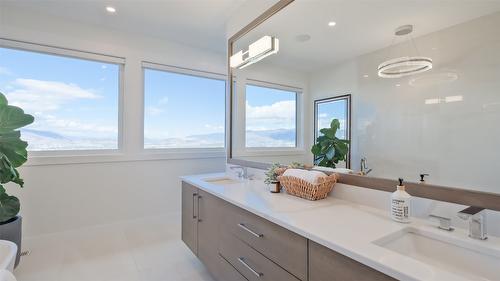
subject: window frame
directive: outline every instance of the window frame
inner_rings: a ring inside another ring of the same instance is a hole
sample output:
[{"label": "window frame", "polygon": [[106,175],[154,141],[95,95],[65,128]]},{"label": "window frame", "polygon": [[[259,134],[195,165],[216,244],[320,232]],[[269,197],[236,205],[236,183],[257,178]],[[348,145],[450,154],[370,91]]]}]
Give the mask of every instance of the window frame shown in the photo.
[{"label": "window frame", "polygon": [[225,157],[227,143],[226,142],[226,131],[224,128],[224,145],[223,147],[216,147],[212,148],[208,147],[192,148],[144,148],[145,111],[146,88],[145,81],[145,73],[147,69],[152,70],[184,75],[187,75],[200,78],[204,78],[222,81],[225,83],[224,88],[224,98],[225,102],[224,107],[224,127],[226,129],[226,122],[227,92],[227,76],[223,74],[219,73],[194,69],[170,65],[162,64],[146,61],[141,61],[142,77],[142,82],[143,100],[141,111],[142,109],[141,138],[141,150],[142,154],[153,155],[153,157],[157,157],[163,155],[169,158],[172,156],[182,156],[188,158],[196,158],[193,156],[201,154],[204,157]]},{"label": "window frame", "polygon": [[[113,149],[82,149],[68,150],[70,149],[58,150],[29,151],[29,160],[27,164],[41,165],[46,164],[81,163],[87,163],[89,159],[82,159],[92,157],[91,162],[99,162],[110,157],[115,157],[119,155],[123,155],[124,144],[123,137],[123,109],[124,87],[124,74],[125,58],[116,56],[78,50],[67,48],[27,42],[0,38],[0,48],[4,48],[48,55],[77,59],[109,64],[114,64],[118,66],[118,85],[117,110],[118,114],[117,119],[117,148]],[[69,158],[73,158],[72,160],[68,161]]]},{"label": "window frame", "polygon": [[314,111],[313,124],[314,130],[312,143],[316,145],[316,140],[318,136],[318,106],[326,103],[344,100],[346,100],[347,124],[346,128],[347,130],[346,134],[348,139],[350,142],[348,149],[347,159],[346,164],[346,168],[351,169],[351,163],[352,137],[351,133],[352,119],[352,100],[351,94],[346,94],[344,95],[331,97],[314,100]]},{"label": "window frame", "polygon": [[235,151],[235,156],[241,157],[256,156],[276,156],[299,155],[303,154],[305,150],[304,145],[304,89],[297,87],[264,81],[255,79],[247,78],[245,81],[245,89],[244,96],[240,97],[246,101],[246,89],[248,85],[284,91],[293,92],[295,93],[295,147],[246,147],[246,106],[244,110],[244,121],[242,146],[239,151]]}]

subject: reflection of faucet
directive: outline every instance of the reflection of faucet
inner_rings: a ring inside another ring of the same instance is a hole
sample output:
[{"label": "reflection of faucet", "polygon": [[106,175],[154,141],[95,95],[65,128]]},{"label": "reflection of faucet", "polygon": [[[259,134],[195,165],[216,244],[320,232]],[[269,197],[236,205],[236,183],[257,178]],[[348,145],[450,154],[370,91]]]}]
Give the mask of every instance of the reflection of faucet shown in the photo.
[{"label": "reflection of faucet", "polygon": [[476,239],[483,240],[487,239],[486,226],[486,214],[484,208],[476,207],[469,207],[459,212],[458,211],[458,215],[461,219],[469,221],[469,237]]},{"label": "reflection of faucet", "polygon": [[365,175],[369,174],[372,170],[370,167],[370,170],[367,166],[367,161],[366,157],[363,157],[362,159],[361,157],[360,170],[361,175]]},{"label": "reflection of faucet", "polygon": [[240,170],[237,173],[239,179],[248,179],[248,171],[247,167],[239,166],[230,166],[230,169],[233,170]]}]

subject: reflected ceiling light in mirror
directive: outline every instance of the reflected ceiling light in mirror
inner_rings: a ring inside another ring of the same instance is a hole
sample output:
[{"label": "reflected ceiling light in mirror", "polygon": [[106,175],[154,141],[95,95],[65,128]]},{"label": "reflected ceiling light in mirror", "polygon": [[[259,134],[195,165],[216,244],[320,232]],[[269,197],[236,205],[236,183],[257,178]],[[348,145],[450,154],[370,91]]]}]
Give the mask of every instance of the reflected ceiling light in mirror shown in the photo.
[{"label": "reflected ceiling light in mirror", "polygon": [[331,27],[332,27],[336,26],[336,22],[334,21],[330,21],[329,23],[328,21],[328,26]]},{"label": "reflected ceiling light in mirror", "polygon": [[426,105],[437,104],[441,103],[440,102],[440,99],[438,98],[434,98],[432,99],[426,99],[425,102]]},{"label": "reflected ceiling light in mirror", "polygon": [[248,50],[245,51],[241,50],[230,57],[230,68],[236,68],[241,69],[257,62],[273,54],[278,53],[279,49],[279,41],[277,38],[270,36],[264,36],[258,40],[253,43],[249,45]]},{"label": "reflected ceiling light in mirror", "polygon": [[442,98],[438,98],[426,99],[425,102],[426,105],[436,104],[445,103],[461,102],[464,99],[462,95],[458,95],[456,96],[448,96],[443,99]]},{"label": "reflected ceiling light in mirror", "polygon": [[423,87],[437,85],[441,85],[443,84],[455,82],[458,78],[458,74],[450,71],[451,72],[442,72],[425,74],[411,79],[409,81],[409,85],[413,87]]},{"label": "reflected ceiling light in mirror", "polygon": [[415,49],[417,56],[406,56],[390,59],[383,62],[378,66],[378,75],[383,78],[398,78],[410,75],[421,73],[432,69],[433,65],[432,59],[427,57],[419,56],[415,43],[413,39],[410,34],[413,30],[413,25],[405,25],[404,26],[398,27],[395,31],[395,36],[409,36],[409,40],[412,44]]},{"label": "reflected ceiling light in mirror", "polygon": [[116,8],[115,8],[111,6],[106,6],[106,10],[108,13],[112,13],[110,14],[116,13]]},{"label": "reflected ceiling light in mirror", "polygon": [[444,101],[446,102],[444,103],[459,102],[463,101],[463,96],[459,95],[455,96],[449,96],[445,97]]}]

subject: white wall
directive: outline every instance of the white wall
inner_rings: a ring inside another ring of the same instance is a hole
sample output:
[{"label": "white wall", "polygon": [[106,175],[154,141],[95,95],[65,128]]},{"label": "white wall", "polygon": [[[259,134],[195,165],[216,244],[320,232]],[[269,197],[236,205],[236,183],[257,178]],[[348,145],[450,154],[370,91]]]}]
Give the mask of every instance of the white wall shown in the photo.
[{"label": "white wall", "polygon": [[[352,129],[353,167],[358,168],[361,156],[366,156],[373,171],[370,175],[388,178],[402,177],[415,182],[421,172],[432,174],[427,182],[437,184],[475,189],[496,193],[500,192],[497,175],[499,152],[500,132],[496,121],[500,120],[500,79],[500,57],[498,53],[500,46],[500,12],[414,39],[421,54],[434,60],[434,68],[424,74],[395,79],[384,79],[377,76],[376,67],[391,54],[396,57],[411,48],[408,44],[381,50],[354,58],[340,64],[316,71],[311,75],[310,88],[312,96],[316,99],[335,95],[352,94]],[[462,96],[463,101],[445,103],[445,97]],[[426,100],[442,99],[440,104],[426,104]]]},{"label": "white wall", "polygon": [[[123,154],[114,157],[57,159],[64,162],[79,162],[98,161],[93,163],[54,165],[28,165],[20,169],[26,183],[25,188],[21,190],[14,186],[9,186],[8,191],[19,196],[21,201],[25,235],[32,235],[65,230],[98,224],[111,223],[116,221],[180,211],[180,185],[179,176],[187,174],[220,171],[224,171],[225,157],[224,152],[208,154],[185,160],[146,160],[157,158],[162,158],[166,155],[149,156],[142,151],[142,79],[141,60],[220,73],[225,73],[225,57],[223,53],[218,54],[163,40],[110,30],[105,30],[97,25],[91,26],[26,11],[20,11],[0,4],[0,37],[122,57],[126,59],[124,70],[124,135]],[[54,163],[54,159],[40,159],[31,163]]]}]

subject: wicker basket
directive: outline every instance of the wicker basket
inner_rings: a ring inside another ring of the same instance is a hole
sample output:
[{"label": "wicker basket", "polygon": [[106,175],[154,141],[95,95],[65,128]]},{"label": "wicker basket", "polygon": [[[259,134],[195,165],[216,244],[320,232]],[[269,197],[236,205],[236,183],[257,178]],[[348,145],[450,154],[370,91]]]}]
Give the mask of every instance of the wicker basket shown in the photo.
[{"label": "wicker basket", "polygon": [[282,187],[285,188],[286,192],[292,195],[300,197],[305,199],[312,200],[318,200],[326,198],[333,188],[338,179],[338,174],[332,174],[319,180],[319,183],[313,184],[302,179],[296,177],[290,176],[282,176],[282,175],[286,169],[283,170],[277,171],[280,176],[277,177]]}]

